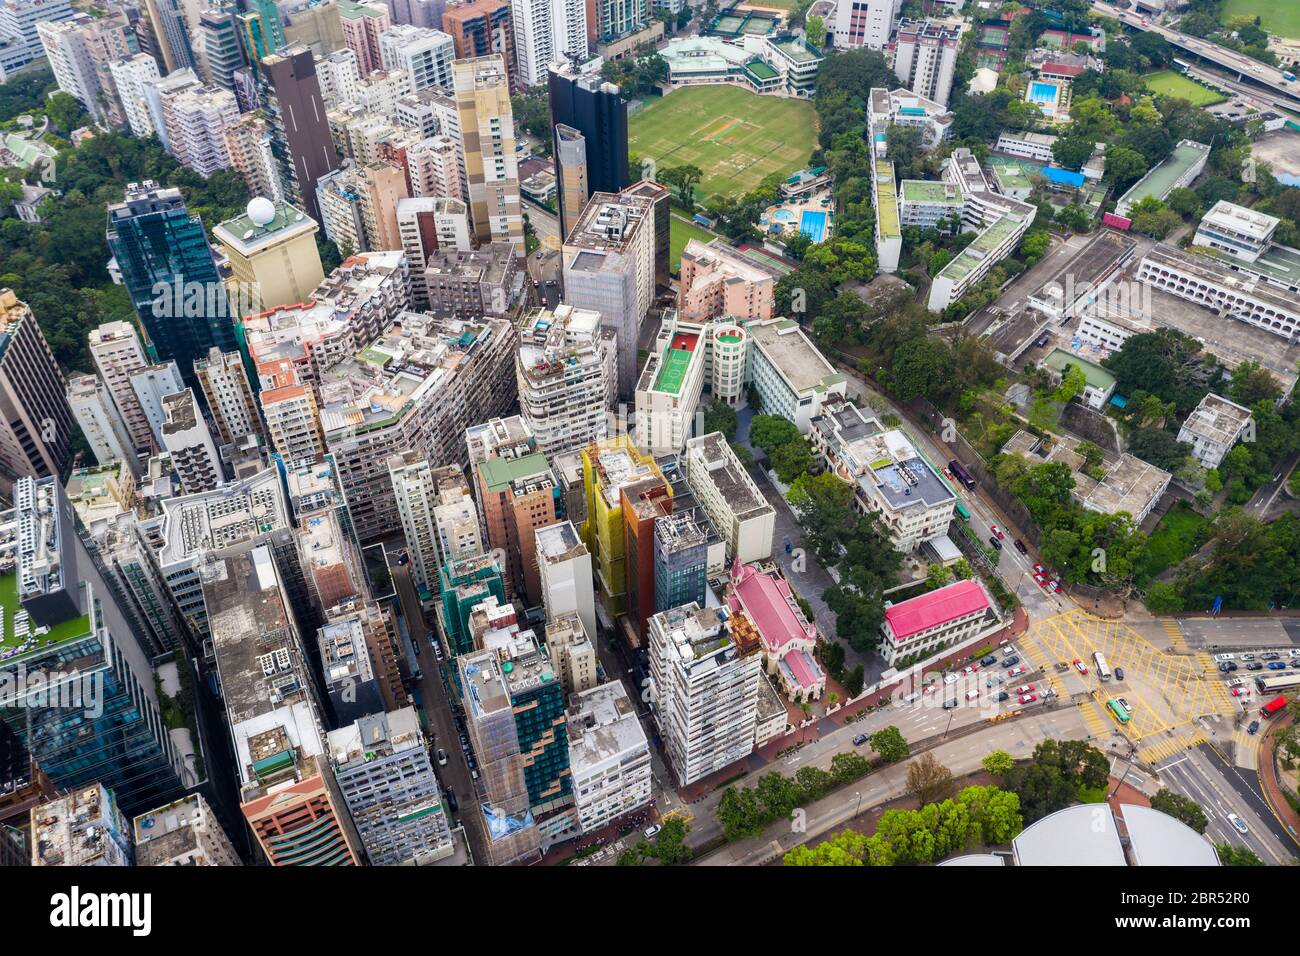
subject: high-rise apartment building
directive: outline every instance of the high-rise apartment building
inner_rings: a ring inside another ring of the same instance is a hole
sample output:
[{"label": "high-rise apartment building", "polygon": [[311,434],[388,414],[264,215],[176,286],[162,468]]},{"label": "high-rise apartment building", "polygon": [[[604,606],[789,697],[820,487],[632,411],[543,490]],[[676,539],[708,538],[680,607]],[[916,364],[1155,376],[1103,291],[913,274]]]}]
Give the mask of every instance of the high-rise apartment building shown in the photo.
[{"label": "high-rise apartment building", "polygon": [[138,474],[140,467],[131,438],[107,388],[97,376],[83,374],[73,376],[68,380],[67,399],[72,411],[98,463],[103,465],[115,460],[123,462],[133,473]]},{"label": "high-rise apartment building", "polygon": [[884,51],[888,45],[899,0],[837,0],[833,20],[829,23],[836,47],[843,49],[859,47],[866,47]]},{"label": "high-rise apartment building", "polygon": [[520,328],[516,375],[522,416],[535,437],[538,448],[548,457],[576,450],[594,440],[602,440],[607,436],[609,411],[615,397],[617,381],[616,365],[617,335],[602,326],[599,312],[559,304],[554,310],[538,309],[528,316]]},{"label": "high-rise apartment building", "polygon": [[584,628],[581,618],[576,611],[571,611],[548,620],[545,630],[545,649],[567,695],[587,690],[595,686],[598,680],[597,667],[597,656],[594,643]]},{"label": "high-rise apartment building", "polygon": [[110,62],[109,68],[129,131],[134,137],[147,138],[155,133],[152,116],[148,107],[147,87],[159,78],[157,62],[146,53],[139,53]]},{"label": "high-rise apartment building", "polygon": [[444,134],[425,138],[407,149],[407,168],[413,197],[444,198],[463,200],[467,194],[465,185],[462,181],[457,140]]},{"label": "high-rise apartment building", "polygon": [[224,0],[216,0],[212,6],[200,13],[198,31],[199,37],[198,46],[202,53],[201,58],[206,69],[205,78],[210,85],[233,92],[235,84],[234,73],[246,64],[235,17],[235,4]]},{"label": "high-rise apartment building", "polygon": [[415,709],[406,706],[400,710],[363,716],[350,725],[328,733],[328,740],[335,776],[371,866],[433,863],[454,853],[454,844],[430,755]]},{"label": "high-rise apartment building", "polygon": [[29,307],[9,289],[0,287],[0,334],[5,344],[0,354],[0,493],[10,494],[15,478],[25,475],[40,477],[63,474],[70,460],[74,418],[66,396],[67,382]]},{"label": "high-rise apartment building", "polygon": [[226,144],[226,130],[239,117],[239,109],[234,94],[229,90],[213,87],[186,90],[169,99],[165,108],[168,149],[178,161],[206,178],[217,170],[230,167],[231,159]]},{"label": "high-rise apartment building", "polygon": [[485,547],[477,508],[468,482],[459,464],[451,464],[432,469],[431,476],[434,487],[434,500],[433,515],[438,547],[438,566],[483,553]]},{"label": "high-rise apartment building", "polygon": [[654,528],[654,611],[659,612],[693,603],[704,606],[706,602],[707,574],[707,536],[693,515],[687,512],[670,514],[656,520]]},{"label": "high-rise apartment building", "polygon": [[389,458],[387,465],[393,488],[397,511],[410,558],[412,570],[419,589],[431,591],[437,581],[437,574],[443,560],[439,543],[439,532],[435,516],[436,490],[430,463],[412,450]]},{"label": "high-rise apartment building", "polygon": [[41,21],[37,23],[37,33],[59,88],[78,100],[93,119],[106,125],[124,126],[125,120],[112,78],[110,63],[134,54],[128,42],[128,31],[125,18],[121,13],[99,18],[81,14],[66,20]]},{"label": "high-rise apartment building", "polygon": [[583,632],[592,639],[598,633],[591,556],[571,521],[564,521],[536,530],[535,541],[543,604],[548,620],[557,620],[569,614],[576,614],[581,622]]},{"label": "high-rise apartment building", "polygon": [[32,866],[72,866],[79,867],[130,866],[134,860],[130,827],[119,808],[114,792],[102,783],[94,782],[34,808],[31,814]]},{"label": "high-rise apartment building", "polygon": [[649,804],[652,796],[652,768],[649,742],[637,716],[637,706],[618,680],[583,690],[571,697],[566,719],[568,732],[570,770],[579,825],[584,833],[593,832]]},{"label": "high-rise apartment building", "polygon": [[452,84],[452,62],[456,57],[453,39],[441,30],[422,28],[405,24],[392,26],[379,36],[379,46],[383,69],[405,71],[410,79],[410,89],[413,94],[432,87],[450,91]]},{"label": "high-rise apartment building", "polygon": [[135,817],[133,824],[136,866],[238,866],[242,863],[234,847],[209,803],[201,793],[195,792]]},{"label": "high-rise apartment building", "polygon": [[130,376],[130,383],[142,412],[150,427],[154,443],[159,450],[163,449],[162,430],[166,419],[164,401],[166,397],[183,391],[186,386],[177,363],[173,360],[146,366]]},{"label": "high-rise apartment building", "polygon": [[165,420],[162,430],[162,445],[170,456],[184,493],[193,494],[214,489],[224,480],[224,474],[217,448],[191,388],[163,398]]},{"label": "high-rise apartment building", "polygon": [[364,0],[357,2],[350,0],[338,0],[339,14],[345,44],[356,56],[360,76],[364,77],[382,68],[382,58],[378,38],[392,26],[392,20],[387,6],[383,3]]},{"label": "high-rise apartment building", "polygon": [[588,0],[512,0],[511,18],[514,30],[517,65],[517,80],[520,87],[536,86],[547,82],[547,71],[551,65],[571,60],[582,61],[587,60],[589,48]]},{"label": "high-rise apartment building", "polygon": [[516,75],[515,39],[511,16],[511,0],[450,0],[442,16],[442,28],[452,37],[457,59],[468,59],[495,54],[503,56],[507,70],[512,76]]},{"label": "high-rise apartment building", "polygon": [[273,130],[273,151],[281,168],[281,181],[288,199],[314,219],[321,220],[316,198],[316,182],[337,167],[339,160],[329,128],[311,50],[301,45],[295,45],[267,57],[262,61],[261,74],[264,78],[265,99]]},{"label": "high-rise apartment building", "polygon": [[470,224],[467,205],[458,199],[426,197],[399,199],[396,215],[398,234],[411,271],[412,305],[416,310],[429,309],[430,300],[425,272],[432,254],[441,249],[468,252],[472,250]]},{"label": "high-rise apartment building", "polygon": [[655,262],[655,208],[652,201],[627,193],[594,193],[570,234],[563,239],[563,282],[567,304],[601,313],[603,326],[617,333],[618,375],[618,397],[631,400],[637,381],[637,346],[641,324],[654,300],[656,275]]},{"label": "high-rise apartment building", "polygon": [[757,639],[745,615],[728,615],[725,609],[691,604],[654,614],[649,623],[649,651],[651,675],[655,692],[651,700],[651,710],[679,785],[687,786],[750,755],[754,745],[762,656],[755,652]]},{"label": "high-rise apartment building", "polygon": [[453,69],[455,99],[457,108],[468,203],[478,242],[510,242],[520,254],[525,252],[514,122],[510,101],[510,83],[503,56],[493,55],[455,62]]},{"label": "high-rise apartment building", "polygon": [[963,29],[960,25],[934,19],[916,20],[904,19],[899,22],[894,43],[894,70],[898,78],[912,93],[944,106],[948,106]]},{"label": "high-rise apartment building", "polygon": [[178,188],[160,188],[151,181],[128,185],[125,201],[108,207],[108,243],[156,358],[176,360],[187,383],[193,383],[193,362],[215,346],[226,352],[235,349],[234,316],[230,315],[224,287],[202,222],[188,211]]},{"label": "high-rise apartment building", "polygon": [[716,240],[706,243],[691,238],[682,252],[677,306],[679,319],[690,322],[708,322],[726,317],[739,321],[754,319],[769,320],[773,314],[777,273],[736,251],[723,241]]},{"label": "high-rise apartment building", "polygon": [[561,239],[567,238],[592,192],[618,193],[631,184],[628,163],[627,103],[617,86],[602,79],[599,74],[564,63],[551,68],[547,74],[558,194],[557,201],[560,211]]},{"label": "high-rise apartment building", "polygon": [[186,69],[193,70],[198,66],[190,38],[190,26],[187,22],[182,0],[143,0],[153,35],[157,41],[162,58],[159,64],[162,73],[167,74]]},{"label": "high-rise apartment building", "polygon": [[100,325],[89,333],[88,346],[92,360],[126,425],[135,449],[143,451],[156,451],[152,429],[131,384],[131,376],[143,370],[148,364],[144,349],[132,325],[122,320]]},{"label": "high-rise apartment building", "polygon": [[385,464],[392,455],[412,449],[434,463],[462,461],[461,442],[468,425],[498,416],[513,403],[514,329],[503,319],[450,319],[408,312],[357,356],[347,358],[326,371],[319,389],[322,405],[320,416],[328,448],[334,459],[359,539],[365,544],[400,529],[392,485]]},{"label": "high-rise apartment building", "polygon": [[289,600],[269,547],[261,545],[234,549],[210,562],[203,581],[218,674],[234,746],[242,812],[260,848],[270,865],[360,865],[363,851],[332,769],[319,702],[301,635],[288,606]]},{"label": "high-rise apartment building", "polygon": [[545,454],[541,452],[525,421],[518,416],[492,421],[471,430],[471,442],[482,450],[470,453],[477,480],[478,498],[490,548],[497,549],[504,555],[507,566],[507,596],[521,596],[534,605],[541,600],[540,580],[536,559],[535,530],[558,521],[556,483]]},{"label": "high-rise apartment building", "polygon": [[195,370],[205,401],[217,430],[217,438],[222,445],[232,444],[250,435],[264,437],[264,430],[255,399],[240,352],[223,352],[213,347],[207,356],[195,362]]},{"label": "high-rise apartment building", "polygon": [[0,6],[0,38],[7,42],[7,47],[0,65],[6,73],[21,66],[42,55],[42,42],[37,30],[39,24],[68,20],[75,15],[70,0],[5,0]]}]

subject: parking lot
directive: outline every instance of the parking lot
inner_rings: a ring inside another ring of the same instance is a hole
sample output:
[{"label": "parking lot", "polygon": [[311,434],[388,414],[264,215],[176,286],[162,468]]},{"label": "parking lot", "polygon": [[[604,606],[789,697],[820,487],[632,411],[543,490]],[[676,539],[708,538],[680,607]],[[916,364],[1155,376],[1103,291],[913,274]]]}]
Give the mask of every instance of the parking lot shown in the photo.
[{"label": "parking lot", "polygon": [[[1209,727],[1201,718],[1230,718],[1241,710],[1216,672],[1208,654],[1174,646],[1174,653],[1159,647],[1124,623],[1097,618],[1078,609],[1034,623],[1021,640],[1024,650],[1062,697],[1085,692],[1090,696],[1078,706],[1090,731],[1099,742],[1125,740],[1143,762],[1153,766],[1184,750],[1206,741]],[[1128,721],[1122,725],[1107,707],[1110,699],[1120,697],[1127,701]],[[1100,678],[1092,655],[1100,651],[1115,675],[1108,683]],[[1088,672],[1081,674],[1076,659]]]},{"label": "parking lot", "polygon": [[1277,693],[1259,693],[1254,678],[1267,678],[1300,673],[1300,649],[1285,647],[1252,647],[1241,651],[1223,652],[1213,656],[1217,674],[1239,709],[1235,717],[1231,734],[1230,755],[1237,766],[1252,770],[1257,770],[1260,726],[1264,719],[1259,712],[1261,706],[1276,697]]}]

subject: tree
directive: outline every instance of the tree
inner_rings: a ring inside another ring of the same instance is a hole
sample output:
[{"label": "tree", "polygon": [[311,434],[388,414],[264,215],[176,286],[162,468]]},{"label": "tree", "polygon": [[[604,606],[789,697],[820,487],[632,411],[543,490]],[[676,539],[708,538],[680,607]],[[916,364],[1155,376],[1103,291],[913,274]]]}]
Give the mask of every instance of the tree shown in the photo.
[{"label": "tree", "polygon": [[1203,834],[1208,826],[1208,820],[1202,808],[1192,800],[1167,788],[1161,788],[1151,801],[1151,807],[1179,820],[1197,832]]},{"label": "tree", "polygon": [[756,415],[751,421],[749,432],[749,443],[771,456],[779,446],[801,439],[798,427],[784,417],[767,415]]},{"label": "tree", "polygon": [[825,22],[823,18],[819,16],[811,16],[806,20],[805,27],[805,35],[808,43],[814,47],[821,48],[825,41],[827,32]]},{"label": "tree", "polygon": [[1257,360],[1244,361],[1232,370],[1230,379],[1229,394],[1234,401],[1249,408],[1262,401],[1271,402],[1282,396],[1277,381],[1269,370],[1261,366]]},{"label": "tree", "polygon": [[956,794],[957,786],[949,769],[938,761],[931,752],[926,752],[909,764],[907,776],[907,792],[918,799],[922,805],[938,802],[952,798]]},{"label": "tree", "polygon": [[1087,385],[1086,376],[1081,367],[1073,363],[1068,363],[1063,371],[1062,380],[1056,391],[1054,396],[1057,401],[1067,403],[1082,394]]},{"label": "tree", "polygon": [[1240,847],[1227,843],[1215,844],[1215,849],[1221,864],[1225,866],[1265,866],[1264,861],[1251,849],[1244,847]]},{"label": "tree", "polygon": [[835,564],[839,557],[838,536],[844,525],[844,517],[853,507],[853,487],[828,471],[814,476],[806,475],[795,478],[787,494],[787,500],[810,540],[819,559],[826,564]]},{"label": "tree", "polygon": [[680,166],[664,167],[659,170],[659,180],[665,184],[675,187],[684,205],[693,209],[695,187],[703,177],[703,171],[697,166],[693,164],[685,164]]},{"label": "tree", "polygon": [[718,804],[717,815],[727,841],[734,841],[758,835],[766,824],[756,791],[752,788],[728,786],[724,792]]},{"label": "tree", "polygon": [[806,441],[801,438],[778,447],[771,457],[771,463],[780,481],[788,485],[799,477],[809,473],[814,463],[813,455]]},{"label": "tree", "polygon": [[1151,428],[1139,428],[1130,435],[1128,449],[1131,454],[1151,464],[1168,471],[1174,471],[1190,455],[1191,447],[1179,441],[1174,434],[1163,429]]},{"label": "tree", "polygon": [[1195,191],[1184,187],[1180,187],[1172,190],[1165,200],[1167,206],[1179,215],[1185,218],[1197,217],[1201,210],[1200,200]]},{"label": "tree", "polygon": [[1013,757],[1007,752],[1000,750],[995,750],[986,755],[981,762],[983,769],[990,774],[997,777],[1005,777],[1015,765]]},{"label": "tree", "polygon": [[695,853],[685,841],[690,825],[680,817],[672,817],[665,820],[660,831],[654,839],[653,852],[662,865],[677,866],[689,863]]},{"label": "tree", "polygon": [[857,696],[862,692],[864,685],[864,664],[858,664],[845,675],[844,684],[846,692],[849,698],[853,698]]},{"label": "tree", "polygon": [[1149,165],[1147,159],[1140,153],[1122,146],[1115,146],[1108,149],[1106,155],[1106,176],[1119,185],[1125,185],[1137,180],[1147,172]]},{"label": "tree", "polygon": [[906,402],[922,396],[936,398],[945,393],[946,387],[952,380],[953,365],[951,354],[941,345],[925,336],[903,342],[895,350],[889,373],[889,386],[899,399]]},{"label": "tree", "polygon": [[90,118],[77,99],[71,95],[61,90],[50,95],[46,102],[45,109],[51,122],[57,130],[66,135],[86,124]]},{"label": "tree", "polygon": [[929,590],[934,590],[947,584],[952,580],[953,574],[952,569],[945,565],[936,563],[929,566],[926,579],[926,585]]},{"label": "tree", "polygon": [[907,758],[911,752],[906,740],[896,726],[890,725],[871,735],[869,741],[872,749],[878,753],[883,761],[887,763],[895,763]]},{"label": "tree", "polygon": [[725,402],[716,400],[707,405],[703,411],[703,434],[710,434],[720,432],[729,440],[735,436],[738,424],[737,415],[733,407]]}]

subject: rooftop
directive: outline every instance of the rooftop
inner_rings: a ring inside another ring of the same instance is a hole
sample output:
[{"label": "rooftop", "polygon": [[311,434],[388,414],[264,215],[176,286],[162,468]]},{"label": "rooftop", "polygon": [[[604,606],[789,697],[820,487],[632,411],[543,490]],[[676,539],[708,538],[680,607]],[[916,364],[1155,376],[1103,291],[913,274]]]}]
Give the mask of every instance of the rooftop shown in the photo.
[{"label": "rooftop", "polygon": [[1262,240],[1272,235],[1282,220],[1221,199],[1202,217],[1200,226],[1238,233]]},{"label": "rooftop", "polygon": [[247,213],[212,227],[214,237],[227,246],[246,256],[254,255],[272,244],[303,234],[308,234],[318,229],[314,219],[283,201],[274,203],[274,217],[263,223],[255,223]]},{"label": "rooftop", "polygon": [[686,454],[701,461],[710,481],[718,491],[738,521],[773,510],[736,457],[721,432],[714,433],[688,439],[686,443]]},{"label": "rooftop", "polygon": [[797,322],[787,319],[773,319],[765,321],[751,322],[743,324],[766,357],[780,372],[797,395],[825,388],[844,379],[808,339]]},{"label": "rooftop", "polygon": [[633,750],[649,750],[646,734],[636,714],[636,707],[620,681],[612,681],[573,695],[567,713],[567,729],[571,772],[577,777],[589,769],[593,770]]},{"label": "rooftop", "polygon": [[1018,866],[1125,866],[1126,860],[1115,821],[1108,807],[1091,804],[1080,804],[1057,811],[1026,827],[1013,841],[1014,856]]},{"label": "rooftop", "polygon": [[34,866],[51,866],[128,865],[127,854],[130,836],[119,829],[123,826],[110,790],[97,782],[37,806],[31,811]]},{"label": "rooftop", "polygon": [[976,580],[958,581],[917,597],[886,607],[884,615],[895,641],[900,641],[921,632],[979,611],[991,609],[991,603],[982,585]]},{"label": "rooftop", "polygon": [[1164,199],[1179,180],[1196,164],[1207,157],[1211,147],[1189,140],[1182,140],[1171,155],[1149,171],[1120,198],[1116,211],[1121,215],[1132,206],[1148,196]]},{"label": "rooftop", "polygon": [[159,561],[164,569],[177,562],[198,557],[207,551],[218,551],[249,540],[259,534],[289,527],[289,516],[277,470],[269,468],[252,477],[226,483],[217,489],[163,500],[162,546],[159,552]]},{"label": "rooftop", "polygon": [[960,192],[951,184],[940,181],[920,180],[903,180],[899,183],[903,203],[941,203],[958,207],[964,204]]},{"label": "rooftop", "polygon": [[[626,192],[620,193],[596,192],[592,194],[577,222],[564,242],[566,260],[569,256],[570,247],[578,251],[578,258],[584,264],[570,263],[570,267],[584,269],[600,268],[606,253],[622,253],[629,246],[647,215],[652,213],[654,199]],[[596,255],[583,255],[584,251]]]},{"label": "rooftop", "polygon": [[1042,365],[1063,374],[1067,365],[1075,365],[1083,372],[1088,385],[1104,392],[1110,391],[1115,385],[1115,377],[1105,368],[1069,351],[1055,347],[1042,361]]},{"label": "rooftop", "polygon": [[1133,864],[1139,866],[1220,866],[1215,848],[1206,838],[1176,818],[1151,807],[1125,804],[1119,808],[1128,837]]},{"label": "rooftop", "polygon": [[554,483],[546,456],[540,452],[516,458],[492,457],[478,466],[484,484],[490,493],[497,494],[521,482],[550,485]]},{"label": "rooftop", "polygon": [[535,533],[535,544],[539,562],[555,563],[569,560],[587,553],[587,549],[580,539],[571,521],[565,521],[557,524],[537,529]]},{"label": "rooftop", "polygon": [[985,258],[993,253],[1012,235],[1019,229],[1023,221],[1022,217],[1010,214],[1001,216],[985,229],[953,259],[942,269],[940,275],[949,279],[955,284],[963,280],[970,272],[974,271]]},{"label": "rooftop", "polygon": [[1251,410],[1227,399],[1208,392],[1183,423],[1182,428],[1191,434],[1221,445],[1232,444],[1251,417]]},{"label": "rooftop", "polygon": [[893,163],[877,160],[875,164],[877,211],[880,233],[887,238],[901,236],[899,221]]}]

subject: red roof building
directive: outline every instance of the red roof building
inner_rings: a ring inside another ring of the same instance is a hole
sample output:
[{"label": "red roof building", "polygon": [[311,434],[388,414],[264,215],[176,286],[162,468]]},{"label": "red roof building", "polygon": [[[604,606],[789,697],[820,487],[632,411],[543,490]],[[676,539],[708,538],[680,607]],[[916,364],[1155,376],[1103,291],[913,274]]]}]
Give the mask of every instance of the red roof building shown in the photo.
[{"label": "red roof building", "polygon": [[965,580],[953,583],[917,597],[887,607],[882,625],[881,654],[891,667],[900,659],[924,652],[930,652],[968,638],[986,627],[998,624],[999,620],[992,601],[981,583],[976,580]]}]

